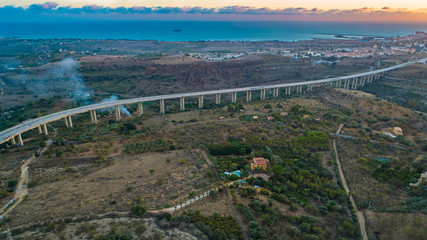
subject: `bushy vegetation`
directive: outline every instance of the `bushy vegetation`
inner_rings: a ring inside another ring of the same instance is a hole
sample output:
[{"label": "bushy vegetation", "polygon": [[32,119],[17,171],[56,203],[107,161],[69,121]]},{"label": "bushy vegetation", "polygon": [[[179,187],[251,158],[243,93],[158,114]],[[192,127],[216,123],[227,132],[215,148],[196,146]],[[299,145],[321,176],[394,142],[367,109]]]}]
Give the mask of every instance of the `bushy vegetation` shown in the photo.
[{"label": "bushy vegetation", "polygon": [[169,150],[173,150],[175,149],[175,145],[171,142],[166,141],[162,139],[158,139],[154,141],[145,142],[131,143],[126,144],[124,147],[124,152],[126,153],[133,154],[151,152],[164,152]]},{"label": "bushy vegetation", "polygon": [[219,238],[213,237],[209,239],[243,239],[243,235],[241,231],[240,227],[237,222],[233,217],[229,216],[222,216],[216,213],[212,215],[208,216],[201,215],[199,211],[193,212],[184,212],[181,216],[182,220],[188,218],[189,222],[194,223],[199,223],[200,227],[204,225],[207,226],[211,229],[212,235],[219,236],[225,236],[225,238]]},{"label": "bushy vegetation", "polygon": [[247,144],[243,143],[229,143],[231,144],[221,145],[213,145],[209,146],[209,151],[211,155],[227,155],[236,154],[234,155],[246,154],[250,153],[252,150],[251,146]]},{"label": "bushy vegetation", "polygon": [[417,180],[420,175],[420,172],[412,171],[407,167],[400,169],[400,167],[392,168],[390,162],[384,162],[374,159],[361,158],[359,161],[360,164],[366,165],[371,172],[373,177],[380,181],[386,182],[394,185],[403,187],[408,186],[410,182]]},{"label": "bushy vegetation", "polygon": [[146,207],[139,204],[137,204],[133,206],[132,205],[131,212],[137,216],[143,216],[146,211]]}]

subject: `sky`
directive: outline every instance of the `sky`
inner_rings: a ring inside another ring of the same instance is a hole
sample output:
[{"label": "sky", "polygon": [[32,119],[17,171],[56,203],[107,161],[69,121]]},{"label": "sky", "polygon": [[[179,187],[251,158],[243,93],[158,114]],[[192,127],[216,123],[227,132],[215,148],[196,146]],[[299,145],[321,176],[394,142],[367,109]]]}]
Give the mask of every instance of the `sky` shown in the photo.
[{"label": "sky", "polygon": [[[118,7],[123,6],[128,7],[139,6],[154,7],[158,6],[167,7],[171,7],[198,6],[206,8],[216,8],[235,5],[244,6],[249,6],[259,8],[265,7],[274,8],[280,8],[301,7],[308,8],[331,9],[352,9],[366,7],[379,9],[385,7],[396,8],[406,8],[414,10],[417,9],[427,8],[427,2],[424,0],[297,0],[299,1],[291,0],[56,0],[57,3],[63,6],[81,7],[87,5],[101,5],[111,7]],[[0,6],[11,5],[24,6],[28,6],[34,3],[43,3],[47,1],[27,0],[0,0]]]},{"label": "sky", "polygon": [[53,0],[49,2],[34,0],[0,0],[0,21],[37,21],[65,19],[112,19],[135,20],[139,19],[180,20],[263,20],[338,21],[407,22],[427,22],[427,0],[291,0],[185,0],[74,0]]}]

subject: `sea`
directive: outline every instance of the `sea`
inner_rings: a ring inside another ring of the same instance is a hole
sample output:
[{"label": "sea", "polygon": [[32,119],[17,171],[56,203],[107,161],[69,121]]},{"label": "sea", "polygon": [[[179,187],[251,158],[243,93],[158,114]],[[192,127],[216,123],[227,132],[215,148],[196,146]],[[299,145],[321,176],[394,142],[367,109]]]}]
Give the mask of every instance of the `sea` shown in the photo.
[{"label": "sea", "polygon": [[144,20],[134,21],[126,20],[100,21],[90,20],[92,21],[46,22],[0,22],[0,37],[12,37],[28,39],[53,39],[62,38],[85,39],[120,39],[143,40],[174,41],[213,41],[217,40],[240,41],[261,41],[268,40],[289,41],[306,40],[318,38],[335,38],[339,35],[360,36],[373,36],[377,37],[400,36],[412,34],[418,31],[427,31],[427,23],[377,23],[343,22],[308,22],[298,21],[294,22],[286,21],[275,22],[261,21],[254,22],[248,21],[241,22],[207,21],[158,21]]}]

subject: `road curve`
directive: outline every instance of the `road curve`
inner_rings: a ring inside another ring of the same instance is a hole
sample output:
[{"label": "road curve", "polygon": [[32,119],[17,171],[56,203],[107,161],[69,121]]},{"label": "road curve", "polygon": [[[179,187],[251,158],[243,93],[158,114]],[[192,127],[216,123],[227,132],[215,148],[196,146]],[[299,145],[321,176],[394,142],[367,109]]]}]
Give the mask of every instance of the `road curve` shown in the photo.
[{"label": "road curve", "polygon": [[310,85],[326,83],[367,76],[380,74],[416,63],[426,63],[427,58],[419,60],[405,63],[386,68],[368,72],[339,77],[317,80],[301,82],[267,85],[239,88],[216,90],[205,91],[186,93],[153,96],[129,99],[93,104],[63,111],[47,115],[39,118],[28,120],[18,125],[0,132],[0,144],[9,140],[22,133],[38,127],[44,124],[64,118],[73,115],[99,109],[103,109],[113,107],[119,105],[125,105],[129,104],[162,100],[175,99],[183,97],[189,97],[220,94],[249,91],[289,87]]}]

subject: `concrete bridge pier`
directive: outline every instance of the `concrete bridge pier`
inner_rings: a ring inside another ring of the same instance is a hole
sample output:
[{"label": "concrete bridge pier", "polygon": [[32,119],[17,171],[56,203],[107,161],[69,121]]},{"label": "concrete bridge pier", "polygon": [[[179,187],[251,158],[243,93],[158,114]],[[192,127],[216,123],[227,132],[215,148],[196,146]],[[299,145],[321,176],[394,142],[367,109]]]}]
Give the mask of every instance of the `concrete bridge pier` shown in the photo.
[{"label": "concrete bridge pier", "polygon": [[338,83],[338,88],[342,87],[341,86],[341,82],[343,81],[339,80]]},{"label": "concrete bridge pier", "polygon": [[48,135],[47,125],[45,124],[43,124],[43,131],[44,135]]},{"label": "concrete bridge pier", "polygon": [[353,78],[352,81],[351,89],[355,89],[355,78]]},{"label": "concrete bridge pier", "polygon": [[23,140],[20,132],[18,135],[18,140],[20,145],[23,146],[24,145]]},{"label": "concrete bridge pier", "polygon": [[279,95],[279,88],[274,88],[273,91],[273,95],[274,97],[278,97]]},{"label": "concrete bridge pier", "polygon": [[237,92],[232,92],[232,101],[233,103],[237,102]]},{"label": "concrete bridge pier", "polygon": [[115,108],[115,113],[117,122],[118,121],[121,119],[120,109],[119,105],[116,105]]},{"label": "concrete bridge pier", "polygon": [[91,113],[93,119],[92,123],[93,121],[96,125],[97,123],[97,121],[96,110],[92,110]]},{"label": "concrete bridge pier", "polygon": [[199,98],[199,108],[203,108],[203,95],[200,95]]},{"label": "concrete bridge pier", "polygon": [[221,102],[221,94],[217,93],[216,96],[216,104],[220,104]]},{"label": "concrete bridge pier", "polygon": [[260,94],[260,100],[264,100],[265,99],[265,95],[266,91],[265,89],[261,89]]},{"label": "concrete bridge pier", "polygon": [[250,102],[251,100],[252,95],[252,91],[250,90],[249,89],[246,93],[246,102]]},{"label": "concrete bridge pier", "polygon": [[39,134],[42,134],[42,129],[40,125],[39,124],[38,129]]},{"label": "concrete bridge pier", "polygon": [[94,121],[93,111],[91,109],[89,112],[90,114],[92,124]]},{"label": "concrete bridge pier", "polygon": [[184,97],[180,97],[180,110],[183,111],[185,110],[185,98]]},{"label": "concrete bridge pier", "polygon": [[68,116],[69,127],[72,128],[73,127],[72,118],[71,116]]},{"label": "concrete bridge pier", "polygon": [[12,137],[11,140],[12,144],[15,145],[16,145],[15,137]]},{"label": "concrete bridge pier", "polygon": [[160,99],[160,113],[165,114],[165,106],[164,99]]},{"label": "concrete bridge pier", "polygon": [[66,127],[69,128],[68,119],[68,117],[65,117],[64,120]]},{"label": "concrete bridge pier", "polygon": [[143,106],[141,102],[139,102],[138,105],[138,115],[141,116],[143,115]]}]

